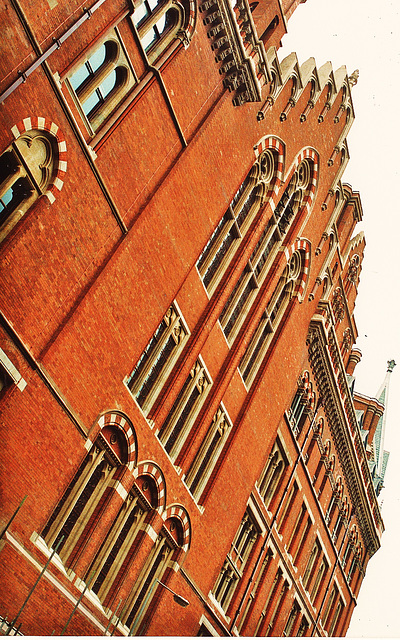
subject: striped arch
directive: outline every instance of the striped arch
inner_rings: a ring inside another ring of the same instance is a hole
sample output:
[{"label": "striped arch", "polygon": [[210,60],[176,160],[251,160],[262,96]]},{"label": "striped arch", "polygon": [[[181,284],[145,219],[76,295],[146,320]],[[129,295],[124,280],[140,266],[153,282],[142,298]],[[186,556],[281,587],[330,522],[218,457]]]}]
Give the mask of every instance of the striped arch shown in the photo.
[{"label": "striped arch", "polygon": [[285,152],[285,145],[280,139],[275,136],[269,136],[267,135],[260,139],[253,148],[254,149],[255,157],[258,158],[264,151],[269,149],[277,152],[278,156],[278,164],[276,174],[276,178],[282,181],[284,178]]},{"label": "striped arch", "polygon": [[[124,414],[117,412],[108,412],[102,415],[96,424],[100,429],[100,430],[107,426],[115,426],[123,431],[127,441],[128,455],[128,462],[127,467],[132,473],[137,463],[137,446],[136,435],[129,419]],[[97,438],[98,433],[96,433]]]},{"label": "striped arch", "polygon": [[297,295],[300,302],[304,299],[310,273],[311,247],[310,241],[306,239],[299,239],[290,247],[284,247],[285,255],[288,263],[292,255],[297,251],[303,252],[304,256],[302,267],[302,271],[297,280],[295,295]]},{"label": "striped arch", "polygon": [[183,539],[182,550],[186,552],[189,549],[191,541],[191,529],[190,520],[188,515],[185,509],[179,505],[173,505],[166,508],[162,515],[163,522],[170,518],[177,518],[181,522],[183,533]]},{"label": "striped arch", "polygon": [[162,472],[158,466],[151,461],[145,461],[139,463],[137,467],[134,469],[133,473],[135,480],[141,476],[147,476],[151,477],[154,481],[156,485],[157,489],[157,495],[158,503],[156,509],[160,514],[165,509],[166,495],[166,489],[165,480]]},{"label": "striped arch", "polygon": [[44,194],[48,199],[51,205],[55,201],[57,192],[61,191],[64,183],[64,179],[67,168],[67,151],[66,142],[63,134],[58,125],[46,118],[37,116],[32,116],[24,119],[12,127],[11,131],[16,140],[23,134],[32,130],[39,130],[47,132],[56,138],[58,146],[58,166],[55,166],[54,177]]},{"label": "striped arch", "polygon": [[313,162],[313,167],[310,184],[310,188],[308,190],[305,201],[308,215],[310,212],[317,188],[319,168],[319,155],[314,149],[310,148],[304,148],[298,155],[296,159],[296,164],[298,165],[305,159],[311,159]]},{"label": "striped arch", "polygon": [[195,30],[196,18],[196,4],[194,0],[189,0],[189,19],[188,23],[186,27],[186,33],[188,37],[189,41],[191,39],[193,35]]}]

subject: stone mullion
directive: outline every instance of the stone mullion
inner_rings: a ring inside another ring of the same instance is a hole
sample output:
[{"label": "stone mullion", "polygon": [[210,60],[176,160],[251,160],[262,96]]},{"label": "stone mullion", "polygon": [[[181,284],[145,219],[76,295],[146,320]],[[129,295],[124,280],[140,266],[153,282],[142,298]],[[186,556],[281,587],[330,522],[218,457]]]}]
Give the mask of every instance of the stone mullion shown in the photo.
[{"label": "stone mullion", "polygon": [[46,541],[49,547],[52,547],[54,542],[69,516],[91,476],[97,467],[103,460],[106,452],[95,445],[91,452],[88,454],[86,464],[84,469],[53,523],[46,537]]},{"label": "stone mullion", "polygon": [[328,633],[329,635],[329,631],[332,620],[336,610],[338,600],[340,596],[339,592],[336,588],[334,597],[332,601],[324,627]]},{"label": "stone mullion", "polygon": [[[104,543],[97,554],[93,563],[90,569],[90,574],[94,573],[91,577],[91,584],[95,583],[101,571],[102,567],[114,545],[126,521],[130,514],[132,508],[134,508],[137,502],[137,497],[134,498],[132,504],[129,504],[129,496],[127,501],[122,501],[122,497],[120,500],[123,506],[122,512],[119,513],[115,520],[115,522],[107,536]],[[108,507],[107,511],[109,511]]]},{"label": "stone mullion", "polygon": [[102,496],[107,489],[109,481],[110,480],[115,469],[115,467],[104,460],[105,465],[101,473],[102,477],[97,484],[89,499],[85,505],[84,510],[80,517],[76,521],[70,533],[66,542],[63,546],[61,553],[65,561],[73,550],[99,502]]},{"label": "stone mullion", "polygon": [[302,618],[302,612],[300,608],[297,611],[296,615],[295,620],[292,627],[291,634],[292,637],[296,637],[298,633],[301,624]]},{"label": "stone mullion", "polygon": [[304,556],[306,552],[307,545],[311,530],[312,524],[310,517],[308,517],[306,524],[301,535],[297,549],[294,556],[294,564],[300,567],[302,564]]},{"label": "stone mullion", "polygon": [[271,611],[274,611],[276,601],[280,592],[281,586],[284,579],[281,571],[279,569],[271,586],[267,602],[261,615],[265,615],[256,629],[256,635],[268,635],[265,632],[264,634],[265,626],[270,624],[270,620],[269,615]]},{"label": "stone mullion", "polygon": [[293,531],[288,543],[287,549],[291,556],[294,557],[298,541],[302,531],[304,523],[308,515],[307,509],[302,501],[302,497],[300,495],[299,500],[301,506]]},{"label": "stone mullion", "polygon": [[[74,526],[68,539],[62,550],[65,559],[68,557],[68,566],[74,570],[78,575],[85,575],[94,554],[98,549],[105,536],[109,532],[106,528],[103,516],[110,518],[113,513],[115,518],[122,503],[122,499],[118,492],[110,487],[110,481],[115,471],[116,467],[108,464],[103,473],[103,479],[100,480],[96,489],[85,506],[84,510]],[[104,534],[99,542],[97,534],[101,532]],[[90,522],[89,533],[85,531]],[[81,536],[84,532],[86,536]],[[95,518],[92,516],[96,513]]]},{"label": "stone mullion", "polygon": [[[133,508],[138,510],[138,512],[135,520],[132,524],[128,533],[111,566],[103,583],[100,588],[99,593],[100,598],[104,597],[108,592],[117,576],[139,532],[143,526],[147,513],[147,512],[141,509],[139,505],[135,505]],[[113,546],[109,546],[109,552],[112,550]],[[107,557],[105,555],[103,563],[106,561]]]},{"label": "stone mullion", "polygon": [[279,595],[279,599],[277,603],[276,609],[274,612],[270,623],[268,635],[273,636],[277,626],[280,621],[280,614],[286,599],[289,588],[288,582],[285,580],[283,586]]}]

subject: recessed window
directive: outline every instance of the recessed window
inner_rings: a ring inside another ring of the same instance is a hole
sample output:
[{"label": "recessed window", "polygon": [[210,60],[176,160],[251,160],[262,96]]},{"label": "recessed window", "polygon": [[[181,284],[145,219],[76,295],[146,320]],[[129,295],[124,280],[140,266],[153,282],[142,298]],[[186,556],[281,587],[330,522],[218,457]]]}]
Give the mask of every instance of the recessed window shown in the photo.
[{"label": "recessed window", "polygon": [[167,47],[176,36],[179,30],[184,28],[187,16],[187,10],[184,3],[174,2],[171,0],[162,1],[152,0],[144,0],[135,10],[132,17],[133,22],[137,29],[143,47],[151,61],[155,60]]},{"label": "recessed window", "polygon": [[117,32],[113,31],[105,41],[87,55],[75,71],[70,74],[68,78],[69,83],[73,90],[80,108],[91,130],[95,131],[123,99],[128,91],[135,83],[136,79]]},{"label": "recessed window", "polygon": [[147,415],[155,401],[175,363],[189,335],[189,332],[176,306],[172,305],[168,310],[126,382],[126,383],[142,410]]},{"label": "recessed window", "polygon": [[31,130],[21,134],[0,157],[0,241],[4,238],[25,213],[40,196],[44,194],[52,181],[58,162],[58,148],[56,138],[41,130]]},{"label": "recessed window", "polygon": [[172,459],[175,460],[182,448],[211,386],[212,382],[202,362],[198,360],[191,370],[166,419],[160,429],[158,436],[165,449]]}]

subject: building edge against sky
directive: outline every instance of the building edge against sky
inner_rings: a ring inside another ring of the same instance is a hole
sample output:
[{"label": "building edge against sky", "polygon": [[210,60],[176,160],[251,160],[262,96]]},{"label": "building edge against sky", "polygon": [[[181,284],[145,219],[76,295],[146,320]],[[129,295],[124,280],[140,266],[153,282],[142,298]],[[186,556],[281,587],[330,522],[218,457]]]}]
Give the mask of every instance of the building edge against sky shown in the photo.
[{"label": "building edge against sky", "polygon": [[88,635],[345,635],[369,560],[378,549],[384,528],[378,502],[387,460],[382,444],[389,373],[376,399],[354,392],[354,368],[360,359],[354,310],[365,245],[364,235],[353,231],[363,215],[360,195],[341,179],[349,157],[346,137],[354,118],[351,90],[359,75],[327,64],[317,68],[313,57],[300,65],[294,53],[281,60],[277,51],[298,0],[230,3],[222,0],[147,3],[97,1],[88,9],[77,2],[36,4],[11,0],[2,21],[6,35],[1,63],[0,249],[1,271],[1,426],[3,433],[0,569],[6,588],[0,597],[0,613],[12,633]]}]

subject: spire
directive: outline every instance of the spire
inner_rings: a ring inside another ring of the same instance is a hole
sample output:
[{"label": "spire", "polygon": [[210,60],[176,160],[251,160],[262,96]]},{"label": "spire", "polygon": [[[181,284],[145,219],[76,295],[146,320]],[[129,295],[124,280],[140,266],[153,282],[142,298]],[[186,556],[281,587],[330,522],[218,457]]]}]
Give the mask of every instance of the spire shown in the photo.
[{"label": "spire", "polygon": [[376,494],[378,495],[383,486],[384,477],[389,457],[389,453],[384,450],[384,443],[386,424],[386,420],[388,400],[390,375],[396,365],[394,359],[387,362],[387,369],[385,378],[376,396],[378,401],[385,406],[385,410],[383,414],[380,418],[377,425],[374,437],[373,446],[374,444],[373,478]]}]

